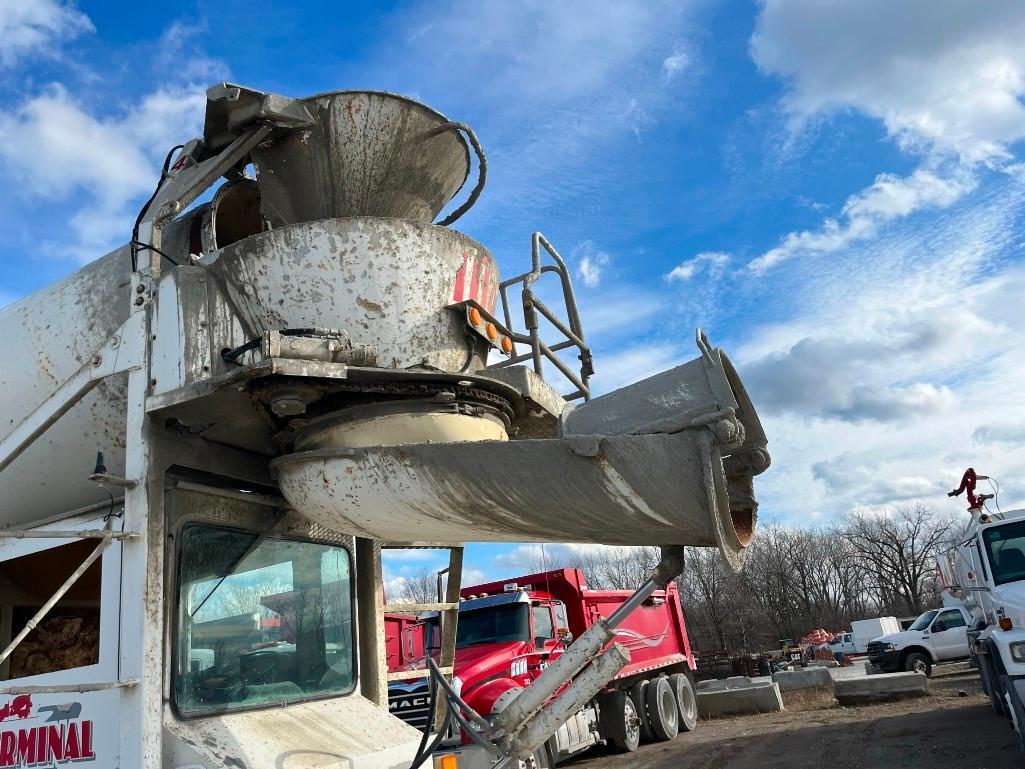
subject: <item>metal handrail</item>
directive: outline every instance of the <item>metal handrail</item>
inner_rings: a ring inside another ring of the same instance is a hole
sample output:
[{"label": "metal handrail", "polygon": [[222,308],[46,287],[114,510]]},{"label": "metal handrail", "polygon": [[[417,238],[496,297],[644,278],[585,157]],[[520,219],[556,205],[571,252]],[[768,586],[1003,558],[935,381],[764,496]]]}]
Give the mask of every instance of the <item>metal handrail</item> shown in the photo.
[{"label": "metal handrail", "polygon": [[[585,401],[590,399],[589,379],[594,374],[591,348],[586,343],[567,264],[562,257],[542,233],[533,232],[531,247],[532,270],[505,280],[499,286],[505,325],[514,344],[514,355],[487,368],[502,368],[530,360],[537,375],[543,376],[542,363],[545,358],[578,389],[565,397],[570,400],[582,397]],[[564,322],[533,293],[533,286],[544,274],[554,272],[559,276],[569,324]],[[508,287],[518,283],[522,284],[521,301],[523,307],[525,334],[513,332],[512,316],[508,298]],[[550,345],[540,339],[538,314],[547,320],[565,339]],[[554,353],[570,347],[579,349],[580,373],[576,374]],[[529,352],[525,354],[515,354],[515,343],[527,344]],[[556,264],[542,264],[542,247]]]}]

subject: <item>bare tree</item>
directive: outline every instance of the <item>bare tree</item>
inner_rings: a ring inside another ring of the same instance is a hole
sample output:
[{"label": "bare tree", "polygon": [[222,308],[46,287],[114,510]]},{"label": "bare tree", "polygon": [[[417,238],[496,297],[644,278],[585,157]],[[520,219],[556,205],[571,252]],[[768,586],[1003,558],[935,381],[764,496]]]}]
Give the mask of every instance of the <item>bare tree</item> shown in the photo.
[{"label": "bare tree", "polygon": [[399,587],[395,602],[408,603],[433,603],[437,601],[437,579],[436,572],[421,566],[409,576],[403,577]]},{"label": "bare tree", "polygon": [[891,516],[852,514],[844,531],[853,549],[862,559],[884,606],[903,613],[917,614],[922,612],[929,587],[927,583],[935,571],[934,561],[940,545],[947,542],[953,523],[950,519],[939,519],[923,506],[899,509]]}]

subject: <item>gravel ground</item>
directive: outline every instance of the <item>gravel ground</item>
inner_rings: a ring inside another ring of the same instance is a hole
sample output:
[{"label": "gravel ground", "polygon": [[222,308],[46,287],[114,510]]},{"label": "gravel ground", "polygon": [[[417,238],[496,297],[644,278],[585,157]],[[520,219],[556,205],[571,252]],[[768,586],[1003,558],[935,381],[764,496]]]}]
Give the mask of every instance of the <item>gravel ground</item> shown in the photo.
[{"label": "gravel ground", "polygon": [[937,669],[930,683],[930,697],[862,707],[841,707],[821,697],[791,699],[785,712],[701,721],[694,732],[680,735],[670,743],[644,745],[634,754],[618,755],[595,749],[562,765],[574,769],[792,769],[1023,769],[1025,759],[1018,749],[1009,722],[995,715],[980,687],[977,673],[960,665]]}]

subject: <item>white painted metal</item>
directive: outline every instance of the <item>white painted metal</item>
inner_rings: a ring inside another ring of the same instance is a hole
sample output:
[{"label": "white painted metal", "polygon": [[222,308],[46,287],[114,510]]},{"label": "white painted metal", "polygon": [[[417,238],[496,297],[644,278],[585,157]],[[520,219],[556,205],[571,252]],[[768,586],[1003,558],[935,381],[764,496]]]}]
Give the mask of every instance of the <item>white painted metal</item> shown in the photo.
[{"label": "white painted metal", "polygon": [[215,274],[220,276],[245,328],[252,334],[285,328],[336,328],[345,330],[354,343],[376,345],[380,367],[405,369],[411,367],[468,373],[484,367],[484,359],[469,345],[462,316],[444,309],[462,295],[477,296],[487,311],[494,311],[499,272],[493,258],[484,246],[454,230],[408,220],[371,217],[354,217],[301,223],[262,233],[221,249],[203,260]]},{"label": "white painted metal", "polygon": [[[57,389],[90,362],[128,318],[130,273],[128,248],[122,248],[0,311],[0,332],[9,364],[0,369],[0,439],[6,439],[27,416],[53,396]],[[109,472],[124,476],[124,421],[126,376],[119,375],[100,383],[0,474],[0,528],[17,527],[108,499],[106,492],[86,479],[94,467],[97,449],[102,449]]]}]

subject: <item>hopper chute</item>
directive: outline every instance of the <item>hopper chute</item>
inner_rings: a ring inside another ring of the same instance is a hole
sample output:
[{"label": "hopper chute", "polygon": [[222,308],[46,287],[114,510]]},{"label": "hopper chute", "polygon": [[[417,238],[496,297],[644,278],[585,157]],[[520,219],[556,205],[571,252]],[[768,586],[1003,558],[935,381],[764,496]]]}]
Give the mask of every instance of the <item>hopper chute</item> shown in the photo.
[{"label": "hopper chute", "polygon": [[757,512],[752,479],[769,466],[761,424],[730,361],[699,334],[700,357],[674,369],[596,399],[562,415],[560,437],[546,439],[434,441],[419,440],[381,445],[337,441],[331,446],[311,435],[294,452],[273,460],[281,490],[298,513],[325,526],[377,539],[387,539],[395,530],[416,531],[419,538],[435,541],[555,541],[628,545],[686,545],[718,547],[732,564],[738,564],[755,531]]},{"label": "hopper chute", "polygon": [[479,147],[468,128],[411,99],[389,93],[368,91],[339,91],[295,101],[311,117],[306,127],[277,134],[251,151],[261,190],[264,216],[276,227],[308,221],[355,216],[393,217],[430,223],[463,185],[471,168],[470,149],[462,133],[466,133],[477,151]]}]

